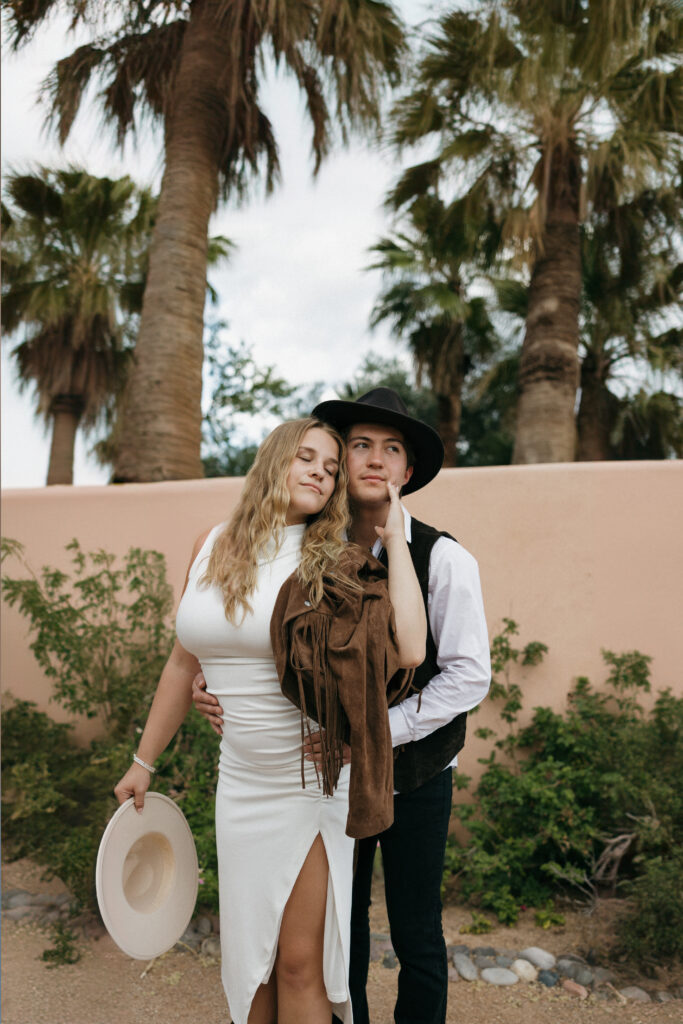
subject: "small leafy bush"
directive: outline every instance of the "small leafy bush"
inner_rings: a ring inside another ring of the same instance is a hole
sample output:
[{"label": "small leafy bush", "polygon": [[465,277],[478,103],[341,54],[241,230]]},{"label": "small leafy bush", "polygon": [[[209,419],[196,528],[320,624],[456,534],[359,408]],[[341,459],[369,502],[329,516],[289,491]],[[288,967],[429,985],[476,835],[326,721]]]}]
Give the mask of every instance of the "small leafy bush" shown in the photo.
[{"label": "small leafy bush", "polygon": [[619,946],[627,957],[652,965],[665,960],[683,959],[683,859],[683,850],[677,849],[670,852],[666,858],[659,856],[644,862],[642,874],[634,880],[625,883],[624,888],[630,898],[628,912],[619,920],[617,928]]},{"label": "small leafy bush", "polygon": [[[505,619],[502,633],[492,641],[493,699],[500,701],[505,730],[501,738],[492,730],[478,730],[478,735],[492,739],[492,749],[471,804],[456,807],[453,812],[470,833],[466,845],[449,840],[445,871],[456,880],[459,894],[496,913],[500,921],[514,923],[522,904],[546,909],[555,895],[577,889],[590,899],[600,892],[629,892],[641,923],[622,944],[630,955],[643,955],[644,940],[663,957],[675,955],[668,912],[657,885],[674,876],[683,833],[683,701],[666,690],[659,693],[651,712],[644,712],[639,695],[650,690],[650,658],[636,651],[619,654],[602,651],[608,672],[605,692],[595,690],[587,679],[579,678],[569,695],[567,708],[562,714],[538,706],[528,727],[517,728],[517,717],[522,705],[520,687],[509,679],[513,664],[537,664],[546,649],[541,644],[514,647],[517,625]],[[679,883],[670,903],[681,910]],[[661,943],[651,940],[661,916]],[[462,788],[469,780],[461,775],[455,783]]]},{"label": "small leafy bush", "polygon": [[556,910],[553,900],[548,900],[544,906],[537,910],[534,916],[535,924],[542,929],[547,930],[553,927],[562,927],[565,923],[565,916]]},{"label": "small leafy bush", "polygon": [[116,805],[111,788],[129,764],[130,748],[98,741],[85,750],[73,742],[70,726],[55,723],[32,703],[7,699],[3,711],[2,786],[4,856],[12,859],[28,855],[61,878],[81,904],[93,903],[94,863],[101,834]]},{"label": "small leafy bush", "polygon": [[471,914],[471,923],[464,925],[459,929],[460,934],[486,934],[494,930],[494,924],[486,916],[481,914],[474,910]]},{"label": "small leafy bush", "polygon": [[53,928],[53,946],[42,953],[40,959],[46,962],[49,969],[76,963],[81,959],[81,953],[76,946],[76,938],[72,930],[65,926],[64,922],[58,921]]},{"label": "small leafy bush", "polygon": [[[3,539],[3,557],[19,557],[28,575],[20,579],[4,577],[4,597],[28,617],[35,657],[54,685],[53,699],[69,711],[102,718],[107,732],[85,748],[74,742],[70,725],[56,723],[33,704],[6,696],[3,703],[2,792],[4,855],[11,859],[28,855],[64,881],[80,904],[95,906],[94,873],[97,851],[106,824],[117,806],[111,789],[128,768],[161,671],[171,647],[173,632],[168,621],[172,601],[162,555],[133,548],[120,566],[113,555],[100,551],[84,555],[76,541],[67,546],[73,557],[71,575],[48,567],[37,576],[24,559],[22,547]],[[214,817],[214,795],[219,743],[207,722],[193,712],[161,759],[151,787],[174,798],[184,811],[195,839],[203,880],[199,895],[200,904],[215,911],[218,907]]]},{"label": "small leafy bush", "polygon": [[[99,843],[107,822],[117,807],[112,788],[130,765],[133,746],[127,742],[115,742],[105,736],[84,748],[73,741],[70,726],[55,723],[30,702],[6,699],[3,711],[2,792],[4,856],[11,860],[28,855],[64,881],[80,904],[95,907],[94,871]],[[206,721],[192,712],[161,760],[151,788],[172,797],[183,810],[194,837],[203,876],[197,902],[213,911],[218,909],[217,861],[215,844],[214,801],[218,754],[218,740]]]},{"label": "small leafy bush", "polygon": [[72,557],[72,574],[44,566],[39,576],[32,570],[19,543],[2,538],[2,561],[11,556],[22,564],[25,574],[19,578],[3,576],[3,599],[28,618],[32,652],[45,675],[54,682],[54,699],[71,713],[101,717],[109,735],[118,738],[130,736],[132,726],[145,717],[158,679],[171,647],[173,632],[166,621],[171,611],[173,595],[166,578],[165,559],[159,552],[130,549],[120,567],[114,555],[101,550],[85,554],[75,538],[66,546]]}]

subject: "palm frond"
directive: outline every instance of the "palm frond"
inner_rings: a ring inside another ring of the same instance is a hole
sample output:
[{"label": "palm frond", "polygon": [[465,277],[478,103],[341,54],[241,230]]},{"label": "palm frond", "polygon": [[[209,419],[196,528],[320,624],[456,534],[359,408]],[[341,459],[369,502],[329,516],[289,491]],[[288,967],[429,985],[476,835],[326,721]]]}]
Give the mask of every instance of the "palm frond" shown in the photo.
[{"label": "palm frond", "polygon": [[387,194],[384,204],[391,209],[398,210],[419,196],[436,187],[438,183],[441,167],[439,160],[431,160],[411,167],[404,171],[396,184]]},{"label": "palm frond", "polygon": [[47,219],[58,218],[62,215],[63,209],[62,197],[58,189],[40,173],[34,174],[10,173],[6,185],[6,194],[21,211],[35,221],[39,222]]},{"label": "palm frond", "polygon": [[3,13],[9,32],[9,41],[13,50],[17,50],[31,39],[37,28],[52,16],[57,14],[62,5],[60,0],[13,0],[3,3]]},{"label": "palm frond", "polygon": [[528,308],[528,286],[514,278],[490,278],[494,289],[498,306],[503,312],[511,314],[523,320],[526,319]]},{"label": "palm frond", "polygon": [[294,74],[305,96],[307,109],[313,130],[312,143],[312,152],[314,156],[314,174],[317,174],[324,158],[329,152],[330,144],[329,125],[330,117],[324,95],[323,83],[317,70],[305,61],[298,47],[286,47],[284,54],[284,58]]},{"label": "palm frond", "polygon": [[375,126],[379,125],[380,97],[386,84],[397,85],[401,76],[403,56],[406,52],[404,27],[392,4],[376,0],[322,0],[313,28],[316,51],[320,54],[335,95],[337,119],[341,128]]},{"label": "palm frond", "polygon": [[56,126],[61,143],[68,137],[88,86],[94,76],[102,81],[100,95],[105,121],[115,126],[117,143],[121,146],[127,133],[135,128],[134,112],[141,100],[153,116],[164,116],[168,110],[180,52],[187,22],[180,19],[161,26],[154,26],[145,32],[122,35],[111,42],[86,44],[76,49],[73,54],[59,61],[44,83],[43,94],[49,105],[48,123]]}]

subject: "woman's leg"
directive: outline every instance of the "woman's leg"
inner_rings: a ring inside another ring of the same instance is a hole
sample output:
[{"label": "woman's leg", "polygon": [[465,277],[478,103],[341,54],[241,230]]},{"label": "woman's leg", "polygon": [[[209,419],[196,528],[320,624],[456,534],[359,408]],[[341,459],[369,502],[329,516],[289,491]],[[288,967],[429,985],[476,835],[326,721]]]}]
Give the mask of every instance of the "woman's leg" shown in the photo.
[{"label": "woman's leg", "polygon": [[258,988],[251,1005],[248,1018],[248,1024],[277,1024],[277,997],[275,976],[273,973],[268,982]]},{"label": "woman's leg", "polygon": [[329,867],[322,837],[318,834],[312,845],[289,897],[282,920],[276,962],[278,1024],[330,1024],[332,1009],[326,993],[323,975],[323,955],[325,916]]}]

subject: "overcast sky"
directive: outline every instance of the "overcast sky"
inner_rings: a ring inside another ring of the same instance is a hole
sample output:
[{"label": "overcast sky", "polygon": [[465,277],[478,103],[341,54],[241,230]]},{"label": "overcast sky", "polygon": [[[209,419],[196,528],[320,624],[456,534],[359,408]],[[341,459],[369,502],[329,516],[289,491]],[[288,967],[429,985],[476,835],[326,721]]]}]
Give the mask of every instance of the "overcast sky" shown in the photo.
[{"label": "overcast sky", "polygon": [[[381,203],[398,170],[390,156],[356,143],[346,150],[337,148],[314,181],[311,174],[310,135],[297,88],[283,77],[270,81],[263,93],[264,105],[277,131],[283,175],[282,184],[269,200],[257,196],[240,209],[224,205],[214,217],[209,231],[229,236],[238,248],[229,263],[209,275],[220,296],[219,307],[209,315],[229,321],[228,342],[247,341],[259,363],[275,364],[282,376],[296,384],[322,380],[333,384],[348,378],[368,351],[388,356],[402,352],[385,330],[368,331],[368,317],[380,285],[379,274],[362,271],[369,261],[368,249],[389,226]],[[56,21],[17,56],[2,54],[2,168],[25,169],[32,161],[58,167],[75,162],[94,174],[114,176],[129,174],[139,183],[159,186],[162,150],[158,135],[143,131],[135,149],[129,145],[124,154],[114,150],[93,112],[79,119],[63,150],[43,129],[44,109],[37,102],[40,83],[58,58],[73,51],[82,38],[66,32],[66,22]],[[4,487],[42,487],[46,477],[50,438],[34,417],[30,393],[19,396],[15,377],[7,353],[13,342],[4,343],[2,358],[2,482]],[[109,474],[86,455],[92,442],[78,437],[74,481],[76,485],[106,483]],[[405,0],[399,5],[409,22],[418,24],[428,7],[422,0]]]}]

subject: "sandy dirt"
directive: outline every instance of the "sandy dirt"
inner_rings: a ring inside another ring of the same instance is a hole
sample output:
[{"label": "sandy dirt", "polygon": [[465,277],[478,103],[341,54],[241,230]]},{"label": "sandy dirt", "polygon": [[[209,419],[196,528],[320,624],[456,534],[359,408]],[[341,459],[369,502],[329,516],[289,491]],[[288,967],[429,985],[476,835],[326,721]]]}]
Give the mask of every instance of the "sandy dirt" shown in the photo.
[{"label": "sandy dirt", "polygon": [[[78,947],[83,957],[78,963],[50,969],[39,957],[51,943],[50,930],[19,922],[2,921],[2,1024],[165,1024],[230,1024],[220,980],[219,964],[214,959],[172,951],[152,963],[131,960],[92,924],[90,938],[79,933]],[[534,984],[501,989],[482,982],[468,983],[461,980],[449,985],[448,1024],[663,1024],[683,1024],[683,1000],[661,1004],[601,1002],[592,994],[586,1001]],[[568,913],[566,927],[544,931],[534,926],[532,913],[527,913],[515,928],[502,928],[482,936],[460,935],[460,928],[471,920],[468,910],[453,905],[445,909],[444,923],[447,942],[517,949],[536,944],[555,953],[604,951],[614,910],[604,903],[591,918],[579,913]],[[374,962],[370,969],[369,1000],[373,1024],[392,1024],[398,971]],[[58,892],[64,889],[59,880],[44,881],[38,868],[26,860],[3,865],[2,889],[25,888],[32,892]],[[616,985],[639,984],[649,991],[681,984],[683,978],[663,971],[657,979],[640,977],[632,972],[622,974]],[[388,932],[380,882],[376,886],[372,922],[373,932]]]}]

